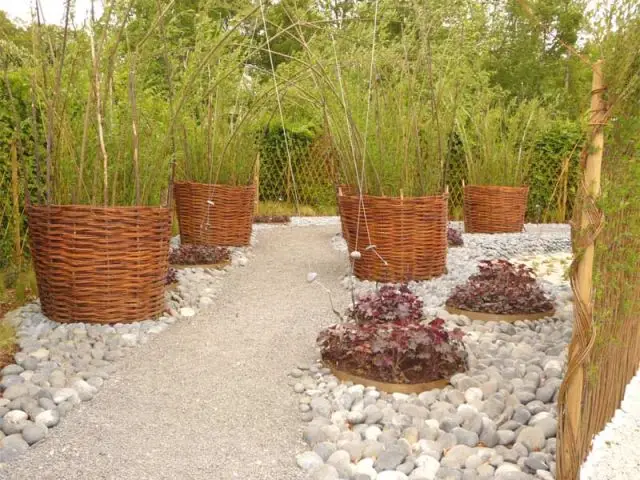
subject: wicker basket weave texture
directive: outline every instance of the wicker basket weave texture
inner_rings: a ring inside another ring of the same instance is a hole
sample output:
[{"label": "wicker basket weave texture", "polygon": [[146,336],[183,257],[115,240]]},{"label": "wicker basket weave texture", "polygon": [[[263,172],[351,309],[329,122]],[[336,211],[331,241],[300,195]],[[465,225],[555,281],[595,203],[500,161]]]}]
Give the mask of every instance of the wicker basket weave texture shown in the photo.
[{"label": "wicker basket weave texture", "polygon": [[180,229],[181,241],[185,243],[219,246],[245,246],[250,244],[252,228],[256,190],[255,185],[243,186],[234,186],[215,184],[205,184],[193,182],[176,182],[174,186],[174,196]]},{"label": "wicker basket weave texture", "polygon": [[[383,282],[403,282],[428,279],[441,275],[446,272],[447,242],[447,195],[400,198],[362,195],[362,204],[359,196],[343,193],[338,198],[344,237],[347,241],[350,253],[356,250],[362,255],[360,259],[353,260],[354,273],[358,278]],[[376,248],[366,248],[373,244]]]},{"label": "wicker basket weave texture", "polygon": [[464,190],[464,224],[466,233],[520,233],[523,229],[527,205],[528,187],[507,187],[501,186],[467,185]]},{"label": "wicker basket weave texture", "polygon": [[28,206],[27,211],[33,259],[43,313],[51,319],[61,323],[80,322],[106,324],[135,322],[156,317],[165,310],[165,282],[167,273],[170,230],[170,212],[168,208],[154,207],[98,207],[78,205],[58,206]]}]

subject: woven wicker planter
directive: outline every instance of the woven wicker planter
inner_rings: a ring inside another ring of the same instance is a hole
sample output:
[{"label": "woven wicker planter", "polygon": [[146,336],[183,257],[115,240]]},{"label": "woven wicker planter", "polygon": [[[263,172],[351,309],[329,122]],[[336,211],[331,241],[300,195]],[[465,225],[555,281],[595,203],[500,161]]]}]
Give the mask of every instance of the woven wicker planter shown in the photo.
[{"label": "woven wicker planter", "polygon": [[51,319],[63,323],[78,322],[109,324],[134,322],[158,317],[165,309],[165,281],[167,273],[170,230],[170,212],[168,208],[152,207],[101,207],[66,205],[62,206],[29,206],[27,210],[32,254],[43,313]]},{"label": "woven wicker planter", "polygon": [[214,184],[206,184],[191,182],[176,182],[174,186],[174,195],[180,230],[181,242],[217,246],[243,246],[250,245],[256,190],[255,185],[243,186],[233,186]]},{"label": "woven wicker planter", "polygon": [[416,197],[380,197],[363,195],[362,202],[357,194],[342,189],[338,197],[343,233],[350,252],[359,251],[362,257],[354,260],[354,273],[358,278],[383,282],[403,282],[428,279],[444,274],[446,270],[447,242],[447,195]]},{"label": "woven wicker planter", "polygon": [[528,194],[528,187],[507,187],[501,186],[467,185],[464,189],[464,224],[466,233],[518,233],[523,230],[524,220],[526,211]]}]

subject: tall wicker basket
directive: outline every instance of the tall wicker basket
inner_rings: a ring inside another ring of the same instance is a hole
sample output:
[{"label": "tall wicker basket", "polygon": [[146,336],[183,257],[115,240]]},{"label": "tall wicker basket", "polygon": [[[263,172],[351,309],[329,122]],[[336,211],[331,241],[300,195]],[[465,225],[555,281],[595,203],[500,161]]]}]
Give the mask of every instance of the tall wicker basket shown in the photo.
[{"label": "tall wicker basket", "polygon": [[61,323],[80,322],[107,324],[139,321],[156,317],[165,310],[165,282],[167,273],[170,230],[170,209],[158,207],[98,207],[79,205],[29,206],[27,210],[32,254],[43,313],[51,319]]},{"label": "tall wicker basket", "polygon": [[180,229],[181,241],[185,243],[220,246],[245,246],[250,244],[255,203],[256,185],[242,186],[234,186],[215,184],[206,184],[191,182],[175,182],[174,187],[174,196]]},{"label": "tall wicker basket", "polygon": [[466,185],[464,189],[464,224],[466,233],[517,233],[523,230],[528,194],[528,187],[516,187],[473,185]]},{"label": "tall wicker basket", "polygon": [[447,244],[447,207],[448,195],[397,198],[363,195],[361,200],[359,195],[349,188],[339,189],[338,200],[344,237],[348,244],[349,252],[360,251],[361,258],[353,260],[355,274],[359,279],[386,282],[405,282],[413,280],[424,280],[444,274],[446,270]]}]

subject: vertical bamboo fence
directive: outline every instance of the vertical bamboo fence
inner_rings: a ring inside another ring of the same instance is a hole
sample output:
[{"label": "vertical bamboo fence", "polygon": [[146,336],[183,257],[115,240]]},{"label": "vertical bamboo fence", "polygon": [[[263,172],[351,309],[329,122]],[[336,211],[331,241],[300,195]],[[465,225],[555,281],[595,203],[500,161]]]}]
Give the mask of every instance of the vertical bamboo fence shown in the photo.
[{"label": "vertical bamboo fence", "polygon": [[[589,451],[594,435],[602,430],[620,404],[626,386],[637,370],[640,360],[640,341],[637,312],[640,305],[640,285],[636,265],[624,269],[624,261],[635,263],[629,255],[639,251],[637,237],[629,236],[625,223],[626,212],[622,208],[611,209],[613,215],[605,224],[601,201],[601,174],[603,167],[604,129],[609,113],[604,97],[605,89],[601,61],[593,65],[592,95],[590,120],[591,136],[583,158],[583,175],[572,233],[575,259],[571,271],[571,283],[574,294],[574,316],[573,335],[569,350],[567,372],[558,397],[559,438],[557,479],[574,480],[578,478],[581,464]],[[612,188],[608,192],[609,200],[624,205],[625,198],[615,197],[629,194],[617,185],[622,182],[612,158],[606,158],[604,167]]]}]

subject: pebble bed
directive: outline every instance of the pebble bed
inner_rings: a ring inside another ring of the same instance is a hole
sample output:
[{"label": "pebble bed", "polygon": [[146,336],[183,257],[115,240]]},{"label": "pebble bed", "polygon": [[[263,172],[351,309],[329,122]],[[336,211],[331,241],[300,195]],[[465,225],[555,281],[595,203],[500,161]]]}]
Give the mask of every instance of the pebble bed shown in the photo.
[{"label": "pebble bed", "polygon": [[636,477],[640,464],[640,460],[637,454],[637,449],[640,442],[640,370],[626,387],[624,399],[611,420],[600,433],[595,436],[592,445],[592,450],[582,466],[580,478],[584,480],[627,480]]},{"label": "pebble bed", "polygon": [[[60,324],[50,320],[41,313],[39,302],[34,302],[7,314],[6,318],[16,329],[20,351],[15,354],[14,363],[3,368],[0,377],[0,464],[13,460],[31,446],[44,439],[55,426],[78,404],[92,400],[116,370],[118,361],[132,349],[146,343],[178,321],[195,316],[198,311],[211,308],[228,269],[248,264],[251,249],[233,248],[231,265],[219,270],[204,268],[190,268],[178,270],[178,286],[167,291],[167,311],[159,319],[126,324],[104,325],[80,323]],[[170,242],[174,246],[180,244],[177,237]]]},{"label": "pebble bed", "polygon": [[[424,480],[443,479],[454,480],[495,479],[500,480],[555,479],[556,423],[556,400],[566,359],[566,347],[571,338],[572,296],[565,274],[570,255],[569,230],[562,226],[554,226],[548,229],[511,235],[462,235],[466,246],[449,249],[446,275],[430,281],[409,283],[410,288],[424,299],[426,318],[440,317],[451,327],[459,326],[465,333],[464,342],[469,353],[469,370],[450,379],[450,386],[412,395],[380,392],[374,388],[342,383],[318,362],[290,371],[290,382],[299,397],[299,413],[304,424],[303,438],[309,448],[295,457],[304,477],[316,480],[352,479],[357,480]],[[556,312],[553,318],[513,323],[473,322],[464,316],[452,315],[442,309],[451,289],[476,271],[478,261],[487,258],[505,258],[526,262],[539,272],[541,285],[555,298]],[[358,281],[347,274],[343,282],[344,288],[362,292],[375,288],[375,283]],[[338,235],[331,241],[334,248],[346,250],[343,240]]]}]

